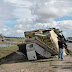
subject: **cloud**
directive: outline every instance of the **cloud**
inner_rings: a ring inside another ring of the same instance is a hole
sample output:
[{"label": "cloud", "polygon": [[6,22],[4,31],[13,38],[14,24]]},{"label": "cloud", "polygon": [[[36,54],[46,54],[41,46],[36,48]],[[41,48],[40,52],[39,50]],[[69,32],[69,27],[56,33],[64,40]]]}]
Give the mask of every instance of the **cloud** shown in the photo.
[{"label": "cloud", "polygon": [[19,37],[24,37],[24,32],[27,31],[35,30],[39,29],[43,29],[52,28],[53,27],[58,28],[64,32],[62,33],[66,36],[64,37],[72,36],[71,32],[72,30],[72,24],[71,26],[72,20],[56,21],[58,22],[54,21],[49,23],[33,23],[33,20],[31,19],[19,19],[15,21],[21,24],[17,24],[13,27],[15,28],[10,28],[2,24],[0,24],[0,33],[6,36]]},{"label": "cloud", "polygon": [[18,23],[22,23],[27,24],[28,23],[32,23],[34,21],[30,18],[20,18],[22,19],[17,19],[16,22]]},{"label": "cloud", "polygon": [[10,28],[9,28],[5,25],[1,23],[0,26],[0,34],[6,35],[6,36],[10,34]]},{"label": "cloud", "polygon": [[26,0],[6,0],[4,1],[9,2],[16,5],[18,7],[29,7],[33,4],[32,3]]},{"label": "cloud", "polygon": [[32,14],[38,16],[36,18],[36,22],[48,22],[52,21],[56,18],[62,18],[60,17],[71,15],[72,11],[72,3],[71,5],[72,1],[70,0],[47,0],[49,1],[45,0],[46,1],[42,0],[43,1],[39,0],[41,2],[36,2],[36,4],[32,6],[31,10],[32,12]]},{"label": "cloud", "polygon": [[[20,22],[21,24],[15,26],[15,29],[18,30],[18,29],[22,31],[28,31],[32,30],[43,29],[52,28],[53,27],[58,28],[63,31],[63,34],[67,37],[68,36],[72,36],[71,32],[72,30],[72,24],[71,26],[72,20],[71,20],[57,21],[58,22],[54,21],[49,23],[34,23],[36,24],[32,23],[31,22],[31,21],[27,23],[26,24],[25,19],[23,23],[22,19]],[[26,21],[27,21],[27,20],[26,19]]]},{"label": "cloud", "polygon": [[13,11],[13,15],[17,16],[15,17],[18,18],[34,18],[34,16],[32,16],[30,8],[32,4],[32,3],[26,0],[5,0],[5,2],[8,2],[14,5],[15,7],[15,9]]},{"label": "cloud", "polygon": [[[24,35],[24,31],[28,31],[38,29],[44,29],[54,27],[61,29],[65,32],[62,32],[67,36],[71,36],[72,34],[69,33],[72,31],[71,26],[72,28],[71,22],[72,24],[72,20],[70,20],[56,21],[58,22],[54,21],[54,19],[59,18],[66,16],[72,16],[72,0],[0,0],[0,33],[1,33],[7,36],[19,36],[23,37]],[[11,18],[17,18],[14,26],[12,27],[14,28],[8,27],[5,23],[5,22],[8,18],[8,20]]]},{"label": "cloud", "polygon": [[14,15],[12,14],[14,6],[7,2],[3,2],[5,1],[0,0],[0,20],[7,20],[14,17]]},{"label": "cloud", "polygon": [[71,34],[72,28],[72,23],[71,25],[72,21],[72,20],[62,20],[64,21],[53,22],[53,26],[51,26],[51,27],[55,26],[54,27],[58,28],[63,31],[63,33],[66,37],[71,36],[72,36],[72,32]]},{"label": "cloud", "polygon": [[13,12],[14,15],[19,18],[34,18],[35,20],[35,22],[42,22],[40,23],[50,22],[54,20],[56,18],[60,18],[64,16],[71,16],[72,12],[72,3],[71,5],[72,1],[70,0],[6,0],[4,1],[9,2],[15,5],[16,7],[14,11]]}]

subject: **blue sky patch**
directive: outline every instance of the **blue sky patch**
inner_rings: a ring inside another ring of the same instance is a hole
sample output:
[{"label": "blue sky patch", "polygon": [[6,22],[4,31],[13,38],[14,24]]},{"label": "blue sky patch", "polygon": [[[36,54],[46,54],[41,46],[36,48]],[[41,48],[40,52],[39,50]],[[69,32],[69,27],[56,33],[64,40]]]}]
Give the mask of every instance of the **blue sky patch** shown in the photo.
[{"label": "blue sky patch", "polygon": [[14,28],[15,25],[19,23],[14,22],[19,18],[12,18],[14,19],[10,19],[4,23],[6,24],[5,25],[11,28]]},{"label": "blue sky patch", "polygon": [[68,20],[72,20],[72,16],[65,16],[61,18],[57,18],[53,20],[58,21]]}]

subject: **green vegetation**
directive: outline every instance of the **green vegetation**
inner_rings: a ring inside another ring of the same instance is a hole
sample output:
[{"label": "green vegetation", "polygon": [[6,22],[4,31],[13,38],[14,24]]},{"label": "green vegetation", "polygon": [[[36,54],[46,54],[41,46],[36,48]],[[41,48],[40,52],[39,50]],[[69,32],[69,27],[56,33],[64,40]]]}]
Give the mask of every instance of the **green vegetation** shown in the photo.
[{"label": "green vegetation", "polygon": [[71,57],[72,56],[72,52],[70,52]]},{"label": "green vegetation", "polygon": [[0,34],[0,37],[2,37],[2,34]]},{"label": "green vegetation", "polygon": [[43,31],[43,35],[50,34],[50,32],[48,31],[44,32]]},{"label": "green vegetation", "polygon": [[19,49],[18,48],[17,46],[11,46],[9,47],[0,47],[0,58],[2,58],[6,56],[15,51]]},{"label": "green vegetation", "polygon": [[24,38],[5,38],[5,40],[9,41],[18,42],[22,42],[23,41],[24,43]]},{"label": "green vegetation", "polygon": [[7,47],[0,47],[0,51],[3,50],[15,50],[19,47],[15,46],[9,46]]},{"label": "green vegetation", "polygon": [[0,33],[0,37],[3,37],[2,33],[1,35]]},{"label": "green vegetation", "polygon": [[[15,44],[13,45],[21,44],[25,42],[25,39],[22,37],[5,37],[1,34],[0,35],[0,44]],[[8,55],[17,50],[18,50],[18,46],[11,46],[7,47],[0,47],[0,58],[2,58]],[[4,41],[2,41],[2,37],[4,37],[4,40],[3,38]]]},{"label": "green vegetation", "polygon": [[5,37],[3,40],[5,41],[2,42],[2,38],[0,36],[0,44],[16,44],[17,45],[18,44],[25,43],[25,39],[24,38],[16,37]]},{"label": "green vegetation", "polygon": [[40,40],[49,46],[53,46],[53,45],[50,39],[50,35],[46,35],[48,36],[37,36]]},{"label": "green vegetation", "polygon": [[9,43],[18,45],[17,44],[25,43],[25,39],[23,38],[5,38],[5,40]]},{"label": "green vegetation", "polygon": [[6,37],[4,35],[0,34],[0,38]]}]

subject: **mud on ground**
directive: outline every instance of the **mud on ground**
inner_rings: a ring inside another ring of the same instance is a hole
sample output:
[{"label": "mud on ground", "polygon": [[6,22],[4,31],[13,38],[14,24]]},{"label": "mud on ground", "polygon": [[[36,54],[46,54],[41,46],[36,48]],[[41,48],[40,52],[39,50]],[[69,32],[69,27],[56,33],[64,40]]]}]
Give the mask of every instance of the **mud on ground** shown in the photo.
[{"label": "mud on ground", "polygon": [[22,55],[19,55],[14,52],[15,53],[13,53],[10,55],[9,55],[6,57],[0,60],[0,72],[72,72],[72,56],[67,55],[67,56],[64,57],[64,61],[59,60],[58,61],[56,57],[47,59],[41,59],[33,61],[28,61],[26,57]]}]

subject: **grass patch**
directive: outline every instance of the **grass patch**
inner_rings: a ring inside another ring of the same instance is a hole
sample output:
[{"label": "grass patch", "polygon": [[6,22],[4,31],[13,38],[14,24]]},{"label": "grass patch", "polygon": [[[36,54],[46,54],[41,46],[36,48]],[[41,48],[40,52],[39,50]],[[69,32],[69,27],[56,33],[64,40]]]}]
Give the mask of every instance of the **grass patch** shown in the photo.
[{"label": "grass patch", "polygon": [[23,43],[25,39],[21,38],[7,38],[4,40],[8,41],[12,41],[15,42],[13,41],[18,42],[22,42],[23,40]]},{"label": "grass patch", "polygon": [[0,51],[3,50],[15,50],[19,48],[16,46],[10,46],[8,47],[0,47]]},{"label": "grass patch", "polygon": [[[4,42],[0,41],[0,44],[14,44],[15,46],[2,47],[0,47],[0,59],[8,55],[17,50],[18,50],[18,48],[17,44],[21,44],[25,42],[25,39],[23,38],[15,38],[9,37],[11,38],[6,37],[4,40]],[[2,40],[2,39],[1,38],[1,40]]]},{"label": "grass patch", "polygon": [[9,47],[0,47],[0,59],[4,57],[17,50],[18,50],[18,46],[11,46]]},{"label": "grass patch", "polygon": [[[8,38],[6,37],[3,42],[1,41],[0,42],[0,44],[10,44],[8,43],[12,44],[16,44],[15,45],[23,43],[25,43],[25,39],[23,38]],[[3,40],[1,38],[0,38],[0,40]]]},{"label": "grass patch", "polygon": [[72,56],[72,52],[70,52],[71,57]]}]

